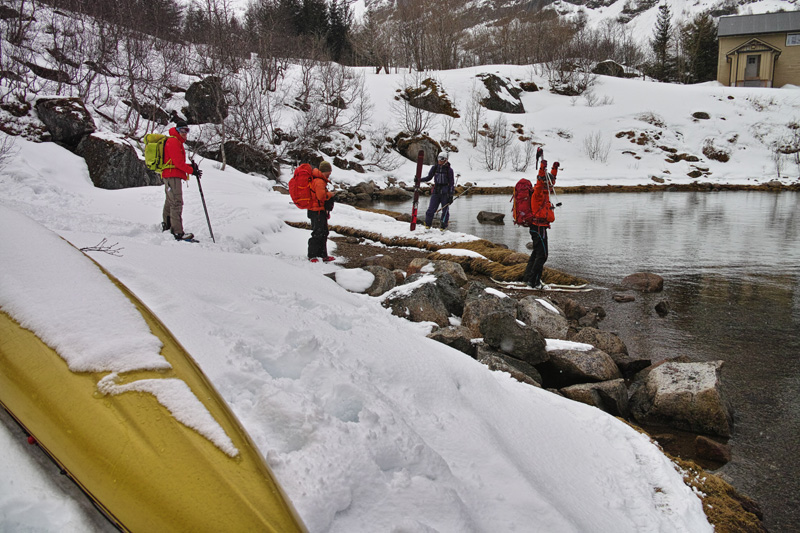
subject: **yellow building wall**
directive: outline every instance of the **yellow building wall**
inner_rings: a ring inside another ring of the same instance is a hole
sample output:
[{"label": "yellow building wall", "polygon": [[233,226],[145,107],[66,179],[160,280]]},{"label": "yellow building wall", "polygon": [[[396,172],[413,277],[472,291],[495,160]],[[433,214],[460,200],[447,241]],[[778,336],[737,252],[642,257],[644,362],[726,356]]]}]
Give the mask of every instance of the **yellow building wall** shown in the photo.
[{"label": "yellow building wall", "polygon": [[720,37],[719,42],[718,71],[717,81],[728,86],[735,85],[735,81],[744,79],[745,55],[752,55],[756,53],[746,53],[733,55],[730,62],[727,61],[726,55],[738,47],[754,38],[758,39],[780,50],[781,54],[774,63],[774,76],[772,70],[773,64],[771,52],[760,52],[761,57],[761,68],[760,77],[764,79],[773,78],[773,87],[781,87],[787,84],[800,85],[800,46],[786,46],[786,33],[778,33],[774,34]]}]

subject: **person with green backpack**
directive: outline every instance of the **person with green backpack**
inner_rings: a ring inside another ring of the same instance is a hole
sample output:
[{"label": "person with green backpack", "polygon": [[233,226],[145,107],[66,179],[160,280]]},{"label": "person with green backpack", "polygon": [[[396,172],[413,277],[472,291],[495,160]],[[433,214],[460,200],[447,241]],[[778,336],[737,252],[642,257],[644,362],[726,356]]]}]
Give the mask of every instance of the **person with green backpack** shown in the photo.
[{"label": "person with green backpack", "polygon": [[187,121],[175,116],[175,126],[169,130],[169,136],[163,144],[163,164],[161,168],[161,176],[165,185],[165,201],[162,216],[162,231],[170,230],[176,240],[192,240],[195,236],[191,233],[185,233],[182,220],[183,201],[182,186],[184,181],[189,181],[189,175],[194,174],[198,179],[203,175],[195,163],[190,164],[186,163],[186,155],[184,146],[189,132]]}]

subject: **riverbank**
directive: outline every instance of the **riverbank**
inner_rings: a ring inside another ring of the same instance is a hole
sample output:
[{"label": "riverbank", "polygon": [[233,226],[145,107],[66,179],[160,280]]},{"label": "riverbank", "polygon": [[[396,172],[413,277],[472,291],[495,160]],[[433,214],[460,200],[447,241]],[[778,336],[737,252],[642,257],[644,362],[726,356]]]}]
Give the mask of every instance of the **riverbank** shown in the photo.
[{"label": "riverbank", "polygon": [[[490,276],[467,266],[464,270],[471,281],[479,281],[504,292],[517,299],[533,294],[546,297],[563,309],[568,306],[580,306],[591,311],[598,328],[615,333],[625,342],[631,354],[651,350],[646,340],[655,333],[653,329],[655,322],[651,320],[641,320],[643,312],[656,313],[655,306],[665,301],[664,295],[659,293],[634,293],[622,287],[601,287],[588,280],[593,291],[580,293],[533,293],[529,291],[511,291],[494,282]],[[738,494],[726,481],[708,472],[719,468],[721,464],[698,457],[694,445],[696,435],[662,428],[648,428],[647,432],[680,466],[688,483],[692,484],[703,494],[704,506],[711,522],[721,531],[765,531],[761,521],[762,515],[757,504],[745,496]],[[434,259],[441,258],[433,246],[421,241],[418,247],[407,241],[396,247],[375,241],[375,236],[337,227],[337,235],[331,238],[337,245],[335,254],[344,268],[356,268],[378,262],[392,266],[397,270],[406,271],[413,260],[423,258]],[[574,276],[548,269],[544,280],[577,281]],[[618,299],[622,293],[628,298]]]}]

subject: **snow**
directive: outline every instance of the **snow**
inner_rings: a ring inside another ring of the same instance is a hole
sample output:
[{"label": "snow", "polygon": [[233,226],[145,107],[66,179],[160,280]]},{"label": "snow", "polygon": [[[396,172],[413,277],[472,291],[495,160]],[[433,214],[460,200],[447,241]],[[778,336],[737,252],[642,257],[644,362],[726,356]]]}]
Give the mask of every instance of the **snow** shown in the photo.
[{"label": "snow", "polygon": [[372,284],[375,278],[374,274],[362,269],[354,269],[343,269],[335,272],[335,279],[337,283],[350,292],[361,293],[365,292]]},{"label": "snow", "polygon": [[[195,181],[185,189],[184,224],[200,238],[199,244],[179,243],[159,230],[164,190],[154,187],[109,191],[93,188],[82,159],[51,143],[36,144],[17,138],[16,152],[0,172],[1,228],[0,306],[66,354],[79,347],[96,355],[73,364],[106,369],[101,388],[111,394],[123,391],[114,381],[114,372],[124,368],[158,366],[158,345],[113,285],[74,248],[93,246],[104,238],[120,247],[120,254],[87,253],[143,300],[185,346],[244,425],[311,532],[435,531],[444,532],[534,531],[711,532],[697,495],[683,483],[681,474],[648,438],[600,410],[515,381],[508,374],[492,371],[462,353],[424,337],[431,327],[392,316],[379,299],[347,291],[368,281],[361,272],[345,273],[341,265],[307,262],[305,251],[309,232],[283,223],[306,219],[268,180],[203,161],[203,187],[217,243],[211,242]],[[0,523],[14,531],[101,531],[91,509],[75,505],[76,496],[54,487],[57,469],[30,460],[31,451],[13,441],[9,428],[0,425]],[[330,224],[365,228],[386,235],[425,237],[441,243],[474,237],[450,232],[409,232],[407,223],[338,204]],[[137,382],[138,390],[154,391],[176,417],[203,431],[215,425],[185,406],[180,384],[168,393],[147,382]],[[90,305],[102,305],[89,321],[80,318]],[[433,276],[425,273],[416,283],[431,283]]]}]

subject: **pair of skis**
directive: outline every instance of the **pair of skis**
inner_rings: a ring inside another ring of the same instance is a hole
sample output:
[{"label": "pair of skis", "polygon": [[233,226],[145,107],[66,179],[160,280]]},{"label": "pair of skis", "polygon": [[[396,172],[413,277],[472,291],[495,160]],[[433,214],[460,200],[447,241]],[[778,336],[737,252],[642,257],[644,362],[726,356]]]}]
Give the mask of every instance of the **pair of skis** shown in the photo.
[{"label": "pair of skis", "polygon": [[517,290],[541,290],[547,292],[588,292],[592,290],[591,288],[587,287],[587,284],[572,285],[564,284],[548,284],[546,289],[535,289],[527,284],[528,283],[513,281],[503,281],[492,279],[493,282],[505,288]]}]

